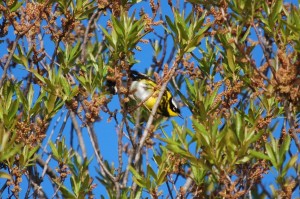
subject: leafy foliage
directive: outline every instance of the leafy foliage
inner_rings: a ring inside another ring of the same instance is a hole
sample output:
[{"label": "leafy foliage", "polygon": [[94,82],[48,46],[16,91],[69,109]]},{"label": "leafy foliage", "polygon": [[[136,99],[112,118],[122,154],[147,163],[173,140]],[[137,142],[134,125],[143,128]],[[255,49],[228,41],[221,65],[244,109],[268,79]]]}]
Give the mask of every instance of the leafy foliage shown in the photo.
[{"label": "leafy foliage", "polygon": [[[299,58],[299,44],[300,17],[299,2],[289,1],[230,0],[148,1],[129,0],[115,1],[76,0],[22,1],[0,1],[1,21],[0,30],[1,44],[6,51],[1,51],[0,104],[0,179],[0,198],[45,198],[49,197],[68,198],[161,198],[265,198],[299,198],[299,103],[300,99]],[[181,108],[185,119],[166,118],[132,100],[130,71],[134,68],[152,77],[157,84],[156,88],[162,94],[168,82],[175,97],[181,101]],[[270,176],[274,179],[271,184],[264,183]],[[117,91],[114,97],[110,91],[116,87]]]}]

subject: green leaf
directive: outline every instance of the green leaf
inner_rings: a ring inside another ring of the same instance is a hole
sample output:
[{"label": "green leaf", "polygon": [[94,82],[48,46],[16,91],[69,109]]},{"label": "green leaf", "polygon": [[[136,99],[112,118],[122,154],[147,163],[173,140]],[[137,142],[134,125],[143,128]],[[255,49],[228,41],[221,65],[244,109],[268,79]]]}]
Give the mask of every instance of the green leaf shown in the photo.
[{"label": "green leaf", "polygon": [[111,45],[115,50],[116,48],[116,44],[113,40],[111,35],[108,33],[106,29],[101,26],[99,27],[101,28],[103,33],[104,33],[106,41],[107,40],[110,46]]},{"label": "green leaf", "polygon": [[81,42],[77,42],[75,46],[72,48],[69,56],[69,61],[68,61],[69,63],[67,64],[74,64],[75,61],[79,56],[81,52]]},{"label": "green leaf", "polygon": [[18,0],[14,0],[14,1],[9,7],[11,12],[15,12],[16,11],[21,7],[24,2],[25,1],[21,1],[19,2]]},{"label": "green leaf", "polygon": [[34,93],[33,86],[34,85],[30,84],[27,95],[28,103],[27,107],[28,109],[29,110],[33,102],[33,97]]},{"label": "green leaf", "polygon": [[236,125],[236,134],[237,134],[240,141],[242,141],[241,138],[241,134],[243,134],[246,132],[242,132],[242,117],[240,113],[238,111],[236,114],[236,123],[235,121]]},{"label": "green leaf", "polygon": [[197,137],[199,142],[203,144],[205,146],[209,146],[210,144],[210,137],[208,132],[204,126],[196,120],[194,119],[192,119],[192,122],[195,128],[196,132],[195,136]]},{"label": "green leaf", "polygon": [[283,168],[281,174],[283,176],[285,176],[288,170],[289,169],[293,167],[294,167],[294,166],[296,163],[299,157],[298,155],[293,155],[295,156],[292,156],[288,162]]},{"label": "green leaf", "polygon": [[58,158],[59,156],[58,150],[57,149],[55,145],[51,140],[49,143],[49,147],[50,146],[53,156],[55,157],[53,158]]},{"label": "green leaf", "polygon": [[247,162],[251,159],[249,156],[244,156],[244,157],[237,160],[236,163],[237,164],[243,164]]},{"label": "green leaf", "polygon": [[63,198],[73,199],[77,199],[79,197],[75,197],[77,196],[75,195],[63,185],[59,183],[57,183],[60,191],[61,191]]},{"label": "green leaf", "polygon": [[289,150],[290,146],[290,142],[291,140],[289,136],[286,136],[283,141],[281,147],[280,145],[279,154],[280,161],[284,161],[283,159],[287,151]]},{"label": "green leaf", "polygon": [[266,160],[270,160],[270,157],[269,157],[263,153],[261,152],[250,149],[249,151],[252,156],[257,158]]},{"label": "green leaf", "polygon": [[28,71],[32,73],[35,75],[36,79],[37,77],[42,83],[46,84],[46,79],[42,76],[35,70],[31,69],[31,70]]},{"label": "green leaf", "polygon": [[129,166],[129,169],[133,175],[137,180],[141,180],[144,178],[131,166]]},{"label": "green leaf", "polygon": [[167,24],[168,24],[172,31],[176,34],[178,33],[176,28],[175,25],[168,16],[165,16]]},{"label": "green leaf", "polygon": [[157,186],[158,186],[162,185],[165,181],[166,182],[167,179],[166,178],[167,172],[165,171],[161,171],[163,172],[160,172],[157,178],[157,182],[156,180]]},{"label": "green leaf", "polygon": [[207,110],[212,107],[210,106],[213,105],[216,97],[218,94],[219,89],[215,89],[212,94],[209,95],[206,99],[209,99],[204,101],[206,102],[204,104],[206,110]]},{"label": "green leaf", "polygon": [[40,94],[40,95],[37,100],[36,100],[34,105],[33,106],[30,110],[30,114],[34,114],[32,115],[36,114],[40,109],[41,111],[41,106],[42,100],[43,102],[46,96],[46,92],[44,91],[43,90]]},{"label": "green leaf", "polygon": [[240,41],[240,43],[246,42],[244,41],[247,39],[251,29],[251,27],[250,25],[247,29],[247,30],[244,34]]},{"label": "green leaf", "polygon": [[28,58],[22,54],[19,55],[22,65],[24,65],[27,69],[29,65],[28,61]]},{"label": "green leaf", "polygon": [[232,73],[235,72],[235,64],[233,52],[231,48],[232,47],[227,47],[226,49],[226,53],[229,67]]},{"label": "green leaf", "polygon": [[268,156],[269,156],[269,159],[274,167],[277,169],[278,169],[277,161],[275,153],[272,148],[267,142],[265,146]]},{"label": "green leaf", "polygon": [[17,112],[19,108],[19,101],[17,100],[13,100],[13,102],[10,107],[8,113],[8,119],[9,121],[13,120],[13,119],[16,115]]},{"label": "green leaf", "polygon": [[[134,198],[137,199],[143,198],[141,197],[142,193],[142,191],[144,190],[140,189],[139,189],[136,194]],[[126,199],[127,199],[127,198],[126,197]]]},{"label": "green leaf", "polygon": [[[189,37],[187,33],[188,32],[186,28],[185,24],[180,23],[176,23],[177,29],[179,29],[179,33],[180,33],[178,36],[180,41],[185,43],[186,42],[189,40]],[[185,41],[182,41],[183,38]]]},{"label": "green leaf", "polygon": [[185,78],[185,81],[189,95],[191,99],[191,100],[195,100],[196,92],[194,86],[191,85],[193,84],[191,84],[189,79],[187,78]]},{"label": "green leaf", "polygon": [[147,172],[146,172],[148,177],[148,175],[149,175],[154,178],[155,181],[157,181],[157,177],[155,172],[150,165],[147,165]]},{"label": "green leaf", "polygon": [[124,37],[125,35],[125,30],[123,24],[121,24],[119,20],[117,20],[113,15],[111,18],[114,30],[117,32],[120,37]]},{"label": "green leaf", "polygon": [[283,4],[283,0],[278,0],[272,5],[274,5],[272,11],[271,15],[274,16],[270,18],[275,19],[276,15],[277,17],[280,12],[281,12]]},{"label": "green leaf", "polygon": [[47,101],[45,102],[45,106],[47,110],[48,114],[52,113],[53,109],[54,110],[56,99],[57,101],[57,96],[53,95],[54,94],[49,93]]},{"label": "green leaf", "polygon": [[12,176],[10,174],[0,171],[0,180],[1,178],[12,179]]}]

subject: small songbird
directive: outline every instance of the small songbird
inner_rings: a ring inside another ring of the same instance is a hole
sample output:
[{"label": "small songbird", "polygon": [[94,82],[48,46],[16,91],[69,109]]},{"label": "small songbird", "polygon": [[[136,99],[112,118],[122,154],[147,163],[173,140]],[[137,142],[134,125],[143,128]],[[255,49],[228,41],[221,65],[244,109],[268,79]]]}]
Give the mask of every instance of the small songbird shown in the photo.
[{"label": "small songbird", "polygon": [[[132,70],[130,74],[132,81],[130,88],[130,89],[133,93],[134,98],[138,101],[144,101],[144,105],[151,111],[156,102],[160,90],[154,91],[154,89],[157,85],[155,81],[146,75],[143,74]],[[158,107],[157,113],[167,117],[175,116],[179,116],[182,117],[180,113],[180,110],[177,103],[173,98],[171,93],[169,89],[167,88],[164,92],[162,98]]]},{"label": "small songbird", "polygon": [[[130,77],[132,81],[129,90],[130,88],[130,93],[132,93],[130,97],[137,101],[138,102],[143,102],[143,104],[147,109],[152,110],[152,109],[156,102],[159,94],[160,90],[155,90],[157,83],[152,79],[146,75],[133,70],[131,70],[130,73]],[[157,110],[157,113],[167,117],[171,117],[178,116],[182,118],[177,102],[174,100],[172,95],[169,89],[167,88],[164,92]],[[115,90],[116,92],[116,88],[114,88]]]}]

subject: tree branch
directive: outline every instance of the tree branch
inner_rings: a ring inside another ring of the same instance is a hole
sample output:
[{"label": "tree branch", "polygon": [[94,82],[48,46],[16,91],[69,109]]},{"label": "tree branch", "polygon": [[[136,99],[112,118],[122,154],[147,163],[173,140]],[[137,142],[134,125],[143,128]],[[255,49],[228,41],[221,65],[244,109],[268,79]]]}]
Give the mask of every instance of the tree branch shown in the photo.
[{"label": "tree branch", "polygon": [[7,59],[3,69],[3,73],[0,80],[0,88],[2,88],[3,84],[4,81],[7,75],[7,71],[10,63],[12,59],[13,55],[15,51],[19,40],[21,36],[18,34],[16,37],[10,52],[8,59]]},{"label": "tree branch", "polygon": [[[148,137],[150,130],[150,128],[154,119],[154,116],[157,110],[163,95],[167,87],[167,85],[171,78],[175,73],[177,68],[178,63],[180,59],[179,58],[169,72],[165,82],[162,85],[156,102],[152,109],[150,116],[148,120],[144,131],[137,148],[134,160],[134,165],[136,169],[139,167],[140,160],[141,158],[142,150],[147,137]],[[136,191],[137,185],[135,182],[132,187],[134,194]]]},{"label": "tree branch", "polygon": [[78,123],[76,119],[76,116],[74,112],[75,111],[69,110],[70,112],[71,120],[74,128],[77,134],[78,140],[82,153],[83,158],[86,159],[87,157],[87,155],[85,145],[83,138],[82,133],[79,127]]}]

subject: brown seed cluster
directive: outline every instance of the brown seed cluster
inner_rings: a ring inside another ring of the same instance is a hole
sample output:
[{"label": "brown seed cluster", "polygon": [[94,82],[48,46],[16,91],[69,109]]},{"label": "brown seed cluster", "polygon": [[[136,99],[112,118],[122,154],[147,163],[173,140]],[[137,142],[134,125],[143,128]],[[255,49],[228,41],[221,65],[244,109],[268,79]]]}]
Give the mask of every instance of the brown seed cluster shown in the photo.
[{"label": "brown seed cluster", "polygon": [[68,166],[62,162],[59,162],[59,168],[56,169],[56,170],[60,175],[59,180],[60,182],[64,182],[64,181],[71,172],[69,170]]},{"label": "brown seed cluster", "polygon": [[213,16],[214,20],[214,24],[220,27],[222,27],[227,20],[228,16],[228,12],[227,11],[228,5],[226,1],[225,0],[221,0],[223,1],[220,1],[220,5],[216,6],[218,7],[213,7],[213,5],[210,9],[210,14]]},{"label": "brown seed cluster", "polygon": [[205,190],[206,186],[204,184],[200,185],[196,185],[196,184],[192,187],[191,191],[193,195],[193,198],[196,199],[206,199],[206,197],[204,193],[205,193]]},{"label": "brown seed cluster", "polygon": [[247,192],[244,190],[237,190],[236,187],[238,183],[237,181],[233,181],[229,180],[227,176],[223,174],[221,174],[220,179],[221,183],[225,185],[224,186],[223,190],[219,192],[219,195],[223,197],[223,198],[230,199],[236,199],[244,195]]},{"label": "brown seed cluster", "polygon": [[122,5],[121,7],[121,2],[119,1],[112,1],[112,4],[111,2],[110,7],[112,11],[113,15],[117,17],[120,16],[121,9]]},{"label": "brown seed cluster", "polygon": [[152,24],[153,26],[153,18],[149,17],[149,15],[145,14],[144,13],[143,18],[145,22],[145,30],[144,28],[145,32],[149,32],[153,31]]},{"label": "brown seed cluster", "polygon": [[[218,194],[224,198],[233,199],[239,198],[243,196],[248,193],[249,190],[258,183],[260,182],[263,177],[263,176],[269,169],[269,167],[265,160],[257,160],[259,161],[251,165],[246,164],[237,166],[241,168],[236,169],[242,172],[240,173],[230,172],[230,174],[225,175],[225,172],[221,172],[219,176],[219,182],[224,185],[221,190]],[[233,181],[230,176],[235,176],[237,179]],[[246,178],[244,177],[247,176]]]},{"label": "brown seed cluster", "polygon": [[153,125],[151,125],[148,132],[148,135],[145,141],[145,144],[147,148],[151,148],[155,145],[155,141],[154,143],[153,138],[155,134],[154,135],[155,126]]},{"label": "brown seed cluster", "polygon": [[[228,79],[226,79],[224,83],[226,87],[226,88],[224,91],[217,95],[217,96],[213,104],[217,106],[220,102],[221,104],[221,106],[213,113],[212,117],[214,117],[218,115],[223,114],[225,115],[225,117],[229,118],[230,114],[230,112],[229,111],[231,106],[238,102],[238,98],[237,100],[238,95],[241,91],[242,88],[244,84],[242,81],[236,81],[232,82]],[[215,88],[217,88],[220,86],[220,82],[217,84],[216,84]]]},{"label": "brown seed cluster", "polygon": [[279,191],[279,194],[280,198],[292,198],[293,191],[295,187],[297,184],[298,183],[294,180],[287,180],[287,181],[284,185],[283,187],[282,185],[282,189],[283,190]]},{"label": "brown seed cluster", "polygon": [[[22,182],[22,177],[23,173],[18,166],[14,166],[11,170],[11,173],[12,179],[8,179],[6,183],[7,186],[12,186],[14,187],[10,190],[16,195],[21,191],[20,183]],[[18,162],[18,160],[16,157],[16,162]]]},{"label": "brown seed cluster", "polygon": [[116,88],[117,86],[118,93],[123,94],[127,93],[128,91],[127,86],[126,88],[123,84],[123,81],[122,80],[125,75],[121,72],[119,68],[115,67],[117,68],[108,67],[108,71],[109,75],[107,76],[107,80],[115,83]]},{"label": "brown seed cluster", "polygon": [[92,99],[93,100],[89,101],[85,99],[83,102],[86,108],[85,112],[86,110],[85,117],[87,122],[90,123],[90,122],[92,123],[100,120],[100,115],[99,117],[100,110],[102,106],[108,103],[108,99],[104,96],[100,96],[96,94],[92,97]]},{"label": "brown seed cluster", "polygon": [[46,131],[48,127],[49,123],[40,119],[41,118],[37,118],[34,122],[21,121],[17,122],[16,127],[17,136],[16,141],[19,143],[23,143],[27,145],[32,148],[36,146],[42,142],[42,141],[46,136]]},{"label": "brown seed cluster", "polygon": [[300,62],[298,61],[294,62],[290,61],[297,55],[293,54],[288,55],[282,50],[278,50],[278,58],[280,63],[280,67],[276,72],[276,79],[271,80],[271,84],[273,85],[279,99],[284,100],[288,99],[290,101],[294,104],[299,104],[300,100],[300,77],[299,79],[300,69],[299,71]]},{"label": "brown seed cluster", "polygon": [[100,0],[96,1],[98,2],[98,7],[99,9],[103,9],[109,6],[110,4],[108,0]]},{"label": "brown seed cluster", "polygon": [[74,99],[68,102],[66,102],[66,104],[67,108],[72,110],[73,112],[77,112],[78,106],[78,101]]},{"label": "brown seed cluster", "polygon": [[182,158],[180,154],[176,154],[172,152],[168,152],[168,160],[169,166],[165,168],[167,173],[172,174],[180,174],[184,176],[186,176],[186,173],[184,169],[184,165],[187,163],[187,159],[183,157]]},{"label": "brown seed cluster", "polygon": [[90,187],[89,188],[88,195],[88,199],[94,199],[95,197],[93,193],[93,189],[94,189],[98,186],[96,184],[92,184],[93,180],[93,178],[90,178],[89,181]]},{"label": "brown seed cluster", "polygon": [[266,116],[264,119],[261,115],[257,123],[256,130],[260,130],[265,128],[268,127],[272,119],[272,117],[273,116],[270,115]]},{"label": "brown seed cluster", "polygon": [[[63,16],[62,13],[58,11],[54,11],[56,12],[51,12],[51,16],[50,14],[47,20],[46,18],[47,24],[48,25],[43,26],[43,30],[44,28],[46,33],[51,35],[51,39],[56,42],[62,41],[66,43],[72,44],[76,41],[74,29],[75,30],[81,27],[80,21],[76,20],[74,15],[70,12],[66,11]],[[57,19],[60,16],[61,27],[57,22]],[[53,8],[56,10],[57,8],[58,7]]]},{"label": "brown seed cluster", "polygon": [[203,79],[203,75],[199,68],[200,67],[195,67],[194,62],[187,61],[192,57],[186,57],[188,58],[183,58],[182,63],[184,67],[184,69],[181,73],[186,75],[192,80],[199,79]]},{"label": "brown seed cluster", "polygon": [[264,63],[258,70],[259,71],[254,71],[253,75],[250,78],[251,82],[251,86],[254,90],[253,95],[252,93],[251,98],[255,99],[256,98],[262,94],[266,89],[266,85],[264,81],[264,78],[259,74],[264,74],[267,70],[269,66],[269,64],[268,63]]},{"label": "brown seed cluster", "polygon": [[[46,19],[50,14],[51,12],[51,7],[46,5],[46,3],[42,4],[43,3],[33,3],[29,2],[25,4],[25,7],[23,7],[14,12],[10,12],[10,11],[9,7],[6,7],[2,5],[1,4],[0,9],[4,15],[5,20],[6,22],[5,27],[9,26],[11,24],[14,28],[17,33],[17,34],[24,35],[26,34],[27,37],[33,39],[36,34],[40,33],[40,28],[42,20]],[[9,3],[6,4],[9,6]]]}]

